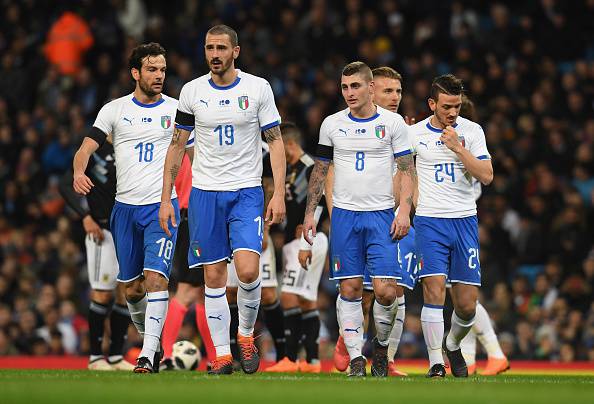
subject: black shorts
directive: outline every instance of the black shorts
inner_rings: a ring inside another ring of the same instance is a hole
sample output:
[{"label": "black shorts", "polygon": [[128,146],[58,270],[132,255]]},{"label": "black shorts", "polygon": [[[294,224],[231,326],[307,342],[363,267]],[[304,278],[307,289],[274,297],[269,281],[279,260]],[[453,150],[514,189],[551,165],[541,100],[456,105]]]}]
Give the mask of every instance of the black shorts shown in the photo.
[{"label": "black shorts", "polygon": [[180,220],[175,251],[173,260],[172,283],[187,283],[193,286],[205,286],[203,267],[200,267],[189,269],[188,264],[189,236],[187,209],[180,209]]}]

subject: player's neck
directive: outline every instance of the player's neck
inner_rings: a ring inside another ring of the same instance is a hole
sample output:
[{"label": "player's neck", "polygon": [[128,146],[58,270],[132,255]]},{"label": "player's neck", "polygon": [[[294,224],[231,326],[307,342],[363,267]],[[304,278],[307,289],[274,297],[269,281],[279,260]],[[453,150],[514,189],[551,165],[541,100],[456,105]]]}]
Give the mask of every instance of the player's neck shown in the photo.
[{"label": "player's neck", "polygon": [[231,67],[222,75],[211,74],[211,79],[217,86],[224,87],[228,86],[234,83],[238,75],[237,70],[233,67]]},{"label": "player's neck", "polygon": [[301,150],[297,153],[291,154],[288,159],[287,161],[289,165],[293,166],[294,165],[300,160],[304,153],[304,152],[305,151]]},{"label": "player's neck", "polygon": [[372,102],[368,102],[370,103],[363,105],[360,107],[356,109],[350,108],[350,112],[353,117],[360,119],[366,119],[370,118],[376,114],[377,110],[376,106]]},{"label": "player's neck", "polygon": [[134,89],[134,98],[138,101],[143,104],[152,104],[158,102],[161,98],[162,97],[161,93],[150,96],[145,93],[138,87]]},{"label": "player's neck", "polygon": [[429,124],[433,127],[437,129],[445,129],[446,126],[444,125],[439,121],[435,115],[432,115],[430,119]]}]

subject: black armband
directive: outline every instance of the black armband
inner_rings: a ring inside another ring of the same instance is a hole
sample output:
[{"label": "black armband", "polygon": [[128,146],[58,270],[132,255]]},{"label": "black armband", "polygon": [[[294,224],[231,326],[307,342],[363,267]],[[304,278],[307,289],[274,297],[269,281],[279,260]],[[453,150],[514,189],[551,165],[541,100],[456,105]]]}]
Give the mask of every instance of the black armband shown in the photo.
[{"label": "black armband", "polygon": [[195,118],[193,114],[190,114],[179,110],[178,109],[176,113],[175,122],[177,127],[181,127],[183,129],[189,128],[193,128],[195,124]]},{"label": "black armband", "polygon": [[92,139],[98,143],[98,144],[100,148],[105,142],[107,138],[107,135],[100,129],[96,127],[92,127],[88,134],[85,136],[91,139]]},{"label": "black armband", "polygon": [[328,161],[333,160],[333,148],[334,147],[325,145],[319,144],[318,143],[316,156],[318,159]]}]

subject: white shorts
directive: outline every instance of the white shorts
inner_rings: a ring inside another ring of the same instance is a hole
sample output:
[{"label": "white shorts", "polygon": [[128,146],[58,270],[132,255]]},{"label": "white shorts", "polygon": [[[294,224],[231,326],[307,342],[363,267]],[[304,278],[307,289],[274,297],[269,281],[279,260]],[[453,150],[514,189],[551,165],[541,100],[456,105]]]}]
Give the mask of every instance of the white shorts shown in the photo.
[{"label": "white shorts", "polygon": [[300,248],[300,239],[296,239],[289,243],[283,247],[283,254],[284,272],[282,284],[282,292],[295,294],[300,296],[309,301],[317,301],[319,283],[324,270],[329,244],[327,236],[323,232],[318,232],[315,238],[312,248],[312,254],[311,263],[308,270],[303,269],[300,264],[298,259],[298,255]]},{"label": "white shorts", "polygon": [[[277,288],[278,286],[276,270],[276,262],[273,244],[270,240],[266,248],[262,253],[260,257],[260,275],[262,287],[272,287]],[[237,288],[239,286],[239,282],[233,260],[227,266],[228,277],[227,275],[227,287]]]},{"label": "white shorts", "polygon": [[92,289],[110,291],[115,289],[117,284],[117,276],[119,272],[119,267],[116,255],[114,241],[111,232],[103,229],[104,240],[99,244],[94,241],[90,235],[87,235],[85,240],[87,259],[88,278]]}]

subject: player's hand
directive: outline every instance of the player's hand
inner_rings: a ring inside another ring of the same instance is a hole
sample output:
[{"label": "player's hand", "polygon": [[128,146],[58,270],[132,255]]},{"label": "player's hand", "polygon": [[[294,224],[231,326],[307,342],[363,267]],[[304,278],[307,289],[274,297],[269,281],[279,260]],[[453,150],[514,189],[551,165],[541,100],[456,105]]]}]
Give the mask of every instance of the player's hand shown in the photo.
[{"label": "player's hand", "polygon": [[410,126],[410,125],[414,125],[416,123],[416,119],[413,117],[405,116],[404,119],[406,124]]},{"label": "player's hand", "polygon": [[408,215],[401,212],[400,210],[392,223],[390,233],[393,239],[400,240],[408,234],[410,227],[410,219]]},{"label": "player's hand", "polygon": [[280,195],[275,192],[269,202],[266,212],[265,218],[265,222],[270,222],[270,224],[274,224],[281,223],[285,219],[286,211],[285,205],[284,194]]},{"label": "player's hand", "polygon": [[176,219],[175,215],[175,211],[171,202],[167,201],[165,202],[161,202],[158,215],[160,227],[164,230],[168,237],[172,237],[169,227],[169,220],[171,223],[174,228],[177,227]]},{"label": "player's hand", "polygon": [[455,153],[458,153],[462,147],[461,143],[458,139],[458,135],[453,127],[448,125],[443,131],[440,139],[449,149]]},{"label": "player's hand", "polygon": [[83,227],[85,231],[97,244],[101,244],[104,239],[104,235],[102,230],[100,226],[94,221],[90,215],[86,215],[82,221]]},{"label": "player's hand", "polygon": [[310,269],[308,268],[311,263],[312,255],[312,251],[310,250],[299,250],[298,257],[299,262],[302,268],[306,270]]},{"label": "player's hand", "polygon": [[74,173],[73,187],[74,191],[82,195],[87,195],[91,190],[94,185],[90,178],[83,173],[79,174]]},{"label": "player's hand", "polygon": [[[313,245],[314,238],[316,235],[316,226],[313,214],[310,214],[305,216],[303,226],[303,236],[306,241],[311,245]],[[310,236],[311,233],[311,238]]]}]

